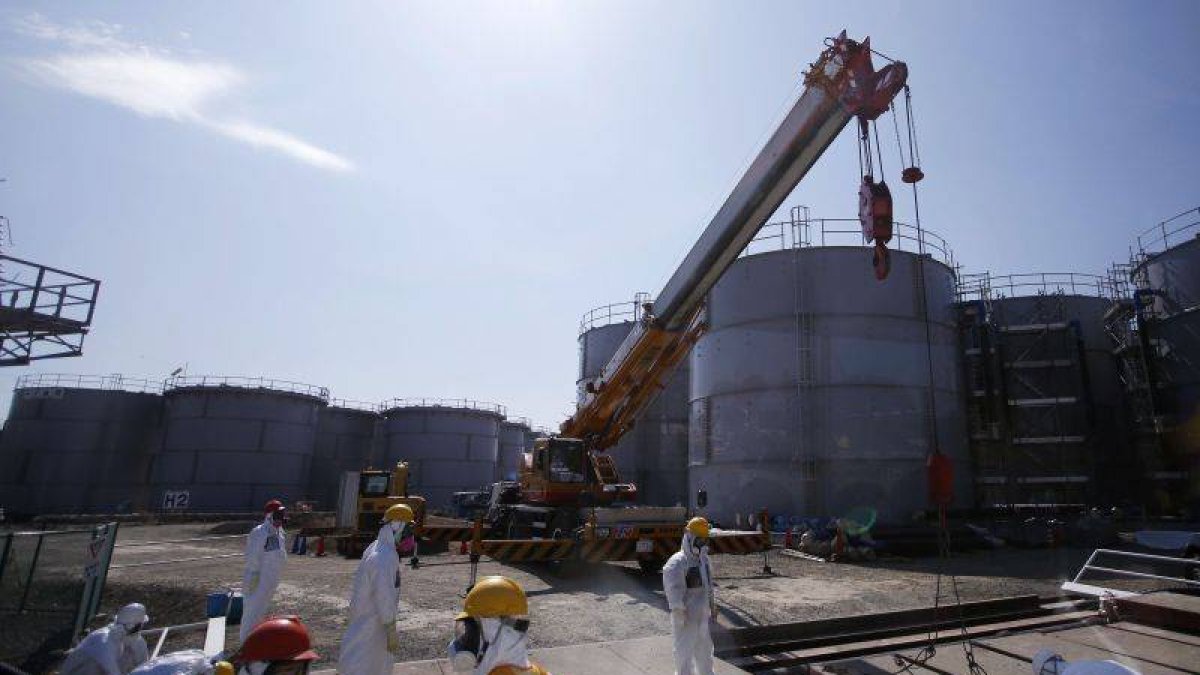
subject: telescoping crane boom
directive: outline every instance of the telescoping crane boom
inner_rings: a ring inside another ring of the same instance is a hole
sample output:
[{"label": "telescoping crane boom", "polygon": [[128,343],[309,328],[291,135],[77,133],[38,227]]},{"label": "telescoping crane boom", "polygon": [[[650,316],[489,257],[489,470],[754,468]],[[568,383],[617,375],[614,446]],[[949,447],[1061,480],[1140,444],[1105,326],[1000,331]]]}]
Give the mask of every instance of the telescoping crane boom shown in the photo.
[{"label": "telescoping crane boom", "polygon": [[[752,163],[660,293],[604,368],[575,413],[560,426],[562,436],[581,439],[589,452],[595,453],[615,445],[703,332],[702,309],[707,293],[848,123],[857,116],[862,127],[885,111],[907,82],[907,66],[895,61],[876,72],[872,64],[869,37],[860,43],[848,38],[843,30],[805,74],[805,90]],[[890,238],[891,215],[890,200],[871,203],[873,182],[864,177],[865,196],[860,206],[866,235],[884,243]],[[872,215],[887,232],[878,236],[867,230]]]}]

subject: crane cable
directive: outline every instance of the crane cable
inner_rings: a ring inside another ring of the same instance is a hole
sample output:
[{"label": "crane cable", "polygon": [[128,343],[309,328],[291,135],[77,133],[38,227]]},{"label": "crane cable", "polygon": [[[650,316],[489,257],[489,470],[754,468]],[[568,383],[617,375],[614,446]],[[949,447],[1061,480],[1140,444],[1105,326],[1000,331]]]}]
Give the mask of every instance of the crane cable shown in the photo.
[{"label": "crane cable", "polygon": [[[938,504],[937,542],[939,556],[935,580],[934,625],[928,636],[928,642],[912,659],[896,654],[894,660],[899,669],[895,674],[912,673],[913,666],[922,666],[936,655],[936,646],[939,632],[938,623],[943,575],[948,577],[957,613],[961,643],[969,675],[987,675],[986,670],[975,658],[972,644],[967,632],[957,578],[954,574],[945,574],[946,561],[949,559],[952,545],[945,504]],[[925,244],[920,216],[917,181],[911,182],[918,245],[917,272],[925,330],[928,384],[928,397],[927,408],[934,454],[940,454],[930,312],[925,271]],[[898,115],[894,103],[890,104],[896,136],[897,145],[902,164],[919,168],[920,162],[909,86],[905,85],[905,108],[908,143],[908,163],[905,159],[898,126]]]}]

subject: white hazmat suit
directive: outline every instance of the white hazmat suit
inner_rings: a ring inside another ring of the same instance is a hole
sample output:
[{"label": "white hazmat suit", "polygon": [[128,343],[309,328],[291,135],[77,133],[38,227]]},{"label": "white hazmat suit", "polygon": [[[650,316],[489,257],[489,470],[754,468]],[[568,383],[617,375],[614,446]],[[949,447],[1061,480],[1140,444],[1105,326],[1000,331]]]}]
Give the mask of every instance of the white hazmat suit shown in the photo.
[{"label": "white hazmat suit", "polygon": [[265,616],[274,593],[277,588],[287,557],[284,529],[273,524],[272,517],[269,512],[261,523],[248,534],[245,555],[245,568],[243,580],[243,612],[239,632],[239,640],[244,641],[249,633]]},{"label": "white hazmat suit", "polygon": [[133,671],[128,675],[210,675],[215,671],[210,656],[206,656],[202,650],[186,650],[160,656],[145,663]]},{"label": "white hazmat suit", "polygon": [[337,671],[344,675],[391,675],[397,657],[388,646],[399,642],[394,630],[400,595],[400,559],[396,550],[398,534],[404,530],[404,523],[394,521],[383,524],[375,541],[367,547],[354,577],[349,610],[349,624],[341,642]]},{"label": "white hazmat suit", "polygon": [[710,564],[707,549],[702,547],[698,551],[692,532],[685,532],[680,551],[671,556],[663,567],[663,587],[671,613],[674,648],[677,675],[712,675],[714,647],[710,632],[709,621],[712,614],[713,597]]},{"label": "white hazmat suit", "polygon": [[117,621],[89,633],[77,647],[71,650],[59,671],[60,675],[124,675],[149,659],[149,651],[143,638],[138,634],[129,635],[127,627]]}]

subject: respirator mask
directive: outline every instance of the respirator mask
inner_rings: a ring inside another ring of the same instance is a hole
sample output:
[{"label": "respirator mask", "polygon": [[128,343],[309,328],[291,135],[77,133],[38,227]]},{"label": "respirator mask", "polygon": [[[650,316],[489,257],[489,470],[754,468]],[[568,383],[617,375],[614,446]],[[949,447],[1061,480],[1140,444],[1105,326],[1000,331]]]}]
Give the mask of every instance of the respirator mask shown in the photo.
[{"label": "respirator mask", "polygon": [[[449,660],[454,671],[466,673],[472,671],[478,666],[491,643],[483,637],[483,626],[478,618],[466,618],[455,621],[455,637],[448,647]],[[506,627],[523,634],[527,632],[529,627],[529,619],[505,618],[496,619],[500,622],[492,642],[498,637],[501,630]]]}]

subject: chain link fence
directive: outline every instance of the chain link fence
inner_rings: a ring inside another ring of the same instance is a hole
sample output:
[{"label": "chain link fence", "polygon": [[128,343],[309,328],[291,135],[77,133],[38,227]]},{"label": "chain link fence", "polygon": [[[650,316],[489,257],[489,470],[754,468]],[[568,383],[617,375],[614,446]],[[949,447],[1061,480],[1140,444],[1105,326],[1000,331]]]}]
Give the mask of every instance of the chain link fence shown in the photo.
[{"label": "chain link fence", "polygon": [[32,532],[0,532],[0,663],[10,664],[30,673],[44,673],[74,642],[97,611],[117,533],[117,523],[109,523],[87,529]]}]

